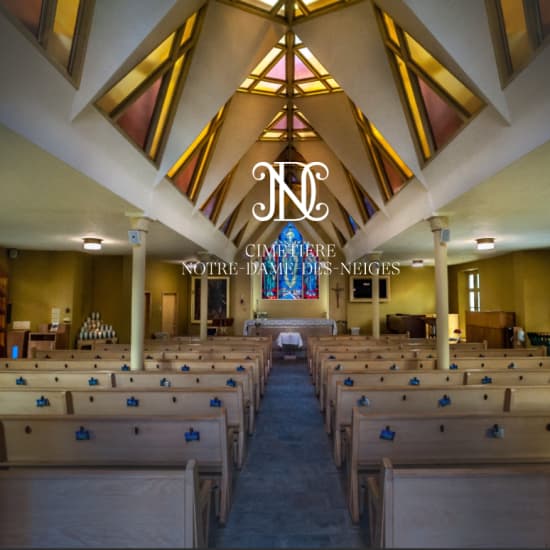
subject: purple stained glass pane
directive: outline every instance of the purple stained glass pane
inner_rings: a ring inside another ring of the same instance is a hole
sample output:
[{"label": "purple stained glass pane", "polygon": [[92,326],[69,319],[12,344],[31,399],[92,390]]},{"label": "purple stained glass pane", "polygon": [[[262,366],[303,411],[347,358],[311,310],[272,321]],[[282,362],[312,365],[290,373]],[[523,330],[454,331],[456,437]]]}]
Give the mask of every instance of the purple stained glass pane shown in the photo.
[{"label": "purple stained glass pane", "polygon": [[195,152],[194,156],[189,160],[184,168],[179,171],[173,179],[175,186],[181,191],[186,194],[188,194],[194,171],[199,158],[199,152]]},{"label": "purple stained glass pane", "polygon": [[418,77],[418,82],[430,124],[437,149],[445,145],[463,124],[462,120],[454,110],[434,91],[430,88],[422,78]]},{"label": "purple stained glass pane", "polygon": [[124,113],[117,121],[118,124],[139,147],[144,149],[146,140],[159,91],[162,79],[160,78],[155,81],[153,85],[142,94]]},{"label": "purple stained glass pane", "polygon": [[293,128],[296,130],[301,130],[306,129],[309,127],[303,122],[304,121],[295,115],[293,117]]},{"label": "purple stained glass pane", "polygon": [[295,80],[302,80],[304,79],[315,78],[315,76],[310,70],[303,62],[300,58],[295,55],[294,60],[295,69],[294,70],[295,74],[294,76]]},{"label": "purple stained glass pane", "polygon": [[399,171],[384,155],[380,154],[387,177],[393,194],[397,193],[405,184],[405,179]]},{"label": "purple stained glass pane", "polygon": [[265,77],[278,80],[286,81],[286,59],[284,55],[281,58],[270,71]]},{"label": "purple stained glass pane", "polygon": [[6,9],[9,12],[22,22],[36,37],[38,32],[42,7],[42,0],[0,0],[0,2]]},{"label": "purple stained glass pane", "polygon": [[216,194],[212,196],[203,209],[203,213],[210,219],[211,219],[213,211],[214,211],[218,198],[218,194]]},{"label": "purple stained glass pane", "polygon": [[375,214],[376,210],[371,202],[366,195],[363,195],[363,202],[364,204],[369,218],[371,217]]},{"label": "purple stained glass pane", "polygon": [[272,129],[281,130],[286,130],[288,126],[287,119],[286,115],[280,118],[272,127]]}]

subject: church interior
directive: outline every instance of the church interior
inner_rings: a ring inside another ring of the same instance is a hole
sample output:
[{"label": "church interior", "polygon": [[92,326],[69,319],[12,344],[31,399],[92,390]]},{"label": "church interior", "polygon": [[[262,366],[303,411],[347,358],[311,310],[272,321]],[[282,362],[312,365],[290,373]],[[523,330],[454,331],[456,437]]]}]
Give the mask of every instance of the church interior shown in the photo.
[{"label": "church interior", "polygon": [[117,547],[315,548],[412,547],[550,547],[550,299],[544,290],[550,270],[550,93],[550,0],[0,0],[0,366],[0,548]]}]

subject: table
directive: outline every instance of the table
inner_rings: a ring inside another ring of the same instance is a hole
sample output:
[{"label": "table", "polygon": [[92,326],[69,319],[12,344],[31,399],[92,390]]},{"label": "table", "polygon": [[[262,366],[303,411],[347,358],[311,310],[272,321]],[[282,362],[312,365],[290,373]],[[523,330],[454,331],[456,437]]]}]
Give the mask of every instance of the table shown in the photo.
[{"label": "table", "polygon": [[303,341],[300,333],[296,332],[280,332],[276,340],[276,345],[280,348],[287,346],[292,346],[300,348],[303,348]]}]

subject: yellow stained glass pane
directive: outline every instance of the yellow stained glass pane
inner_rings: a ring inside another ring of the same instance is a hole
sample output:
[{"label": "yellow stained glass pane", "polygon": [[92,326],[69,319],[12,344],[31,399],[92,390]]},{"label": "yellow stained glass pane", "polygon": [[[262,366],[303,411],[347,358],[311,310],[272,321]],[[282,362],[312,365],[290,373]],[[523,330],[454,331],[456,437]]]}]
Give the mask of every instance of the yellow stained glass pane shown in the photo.
[{"label": "yellow stained glass pane", "polygon": [[471,115],[475,113],[483,106],[483,102],[476,96],[426,50],[408,34],[405,32],[406,41],[412,60],[434,81]]},{"label": "yellow stained glass pane", "polygon": [[318,136],[314,131],[308,130],[304,130],[306,131],[297,131],[296,133],[298,137],[302,139],[317,138]]},{"label": "yellow stained glass pane", "polygon": [[322,81],[316,81],[312,82],[301,83],[297,84],[298,88],[304,93],[317,93],[327,91],[326,87]]},{"label": "yellow stained glass pane", "polygon": [[390,39],[394,44],[399,45],[399,41],[397,32],[395,24],[393,20],[387,13],[383,12],[383,21],[388,35]]},{"label": "yellow stained glass pane", "polygon": [[384,137],[373,124],[369,122],[370,130],[376,140],[380,145],[388,154],[403,173],[407,179],[411,178],[413,174],[406,164],[403,162],[391,146]]},{"label": "yellow stained glass pane", "polygon": [[278,0],[241,0],[243,3],[262,9],[266,11],[269,11],[274,7]]},{"label": "yellow stained glass pane", "polygon": [[340,3],[341,0],[302,0],[307,7],[310,11],[314,11],[333,5]]},{"label": "yellow stained glass pane", "polygon": [[533,50],[530,43],[522,0],[500,0],[506,35],[514,72],[525,65],[533,54]]},{"label": "yellow stained glass pane", "polygon": [[302,44],[302,40],[296,35],[294,35],[294,45],[297,46],[301,44]]},{"label": "yellow stained glass pane", "polygon": [[396,55],[395,57],[399,73],[402,81],[406,96],[413,118],[414,123],[420,143],[423,155],[426,159],[430,158],[431,153],[427,138],[418,106],[414,94],[407,68],[404,62]]},{"label": "yellow stained glass pane", "polygon": [[307,47],[303,47],[299,49],[300,55],[306,60],[312,70],[319,76],[324,76],[328,75],[328,71],[324,67]]},{"label": "yellow stained glass pane", "polygon": [[142,61],[102,97],[96,104],[106,113],[110,113],[126,98],[149,76],[168,59],[174,37],[174,32]]},{"label": "yellow stained glass pane", "polygon": [[264,73],[268,66],[270,66],[279,56],[283,54],[284,50],[278,47],[273,47],[270,51],[260,62],[254,69],[251,74],[255,76],[260,76]]},{"label": "yellow stained glass pane", "polygon": [[255,79],[250,78],[246,78],[241,85],[240,88],[245,89],[249,89],[252,84],[253,84],[254,80]]},{"label": "yellow stained glass pane", "polygon": [[164,101],[162,105],[158,123],[154,135],[151,147],[150,155],[152,158],[156,158],[160,142],[166,123],[167,116],[171,106],[177,84],[179,80],[184,61],[185,55],[183,55],[175,63],[171,74]]},{"label": "yellow stained glass pane", "polygon": [[203,140],[208,134],[212,125],[211,121],[209,124],[207,124],[193,142],[182,155],[178,160],[167,173],[168,177],[172,178],[192,155]]},{"label": "yellow stained glass pane", "polygon": [[332,78],[325,79],[325,81],[333,90],[336,90],[341,89],[341,88],[337,82]]},{"label": "yellow stained glass pane", "polygon": [[53,29],[53,33],[48,42],[47,51],[66,68],[68,68],[77,19],[80,1],[78,0],[57,0]]},{"label": "yellow stained glass pane", "polygon": [[201,178],[210,154],[211,149],[215,138],[216,132],[213,132],[211,136],[209,137],[202,154],[199,163],[200,163],[195,173],[195,177],[192,185],[193,185],[191,192],[189,196],[192,201],[195,197],[198,191],[198,184]]},{"label": "yellow stained glass pane", "polygon": [[286,43],[286,34],[284,34],[279,41],[278,44],[285,45]]},{"label": "yellow stained glass pane", "polygon": [[192,36],[197,17],[197,13],[195,13],[187,19],[180,43],[180,46],[184,45]]},{"label": "yellow stained glass pane", "polygon": [[277,91],[281,88],[281,84],[280,83],[276,83],[264,81],[260,81],[255,87],[255,90],[264,92],[277,93]]},{"label": "yellow stained glass pane", "polygon": [[263,133],[262,138],[265,139],[277,139],[277,140],[282,138],[284,134],[284,132],[280,131],[272,131],[270,130]]}]

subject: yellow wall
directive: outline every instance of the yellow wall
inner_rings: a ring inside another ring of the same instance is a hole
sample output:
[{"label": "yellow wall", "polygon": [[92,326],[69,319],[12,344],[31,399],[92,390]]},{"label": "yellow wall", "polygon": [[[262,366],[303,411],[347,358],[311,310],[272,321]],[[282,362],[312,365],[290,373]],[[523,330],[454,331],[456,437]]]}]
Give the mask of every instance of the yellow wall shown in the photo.
[{"label": "yellow wall", "polygon": [[540,332],[550,331],[550,295],[545,291],[550,271],[550,250],[534,250],[517,252],[483,260],[451,266],[449,270],[449,284],[450,310],[461,314],[461,329],[465,329],[463,317],[467,307],[466,270],[478,269],[480,278],[480,292],[481,310],[486,311],[507,311],[516,313],[516,324],[527,331]]},{"label": "yellow wall", "polygon": [[[399,274],[390,276],[390,301],[380,303],[380,312],[381,332],[385,331],[386,315],[399,313],[410,314],[429,314],[435,312],[435,292],[434,271],[432,267],[416,268],[401,266]],[[372,332],[372,305],[368,303],[347,301],[347,328],[359,327],[362,334],[368,334]],[[346,285],[346,301],[349,297],[349,280]]]}]

